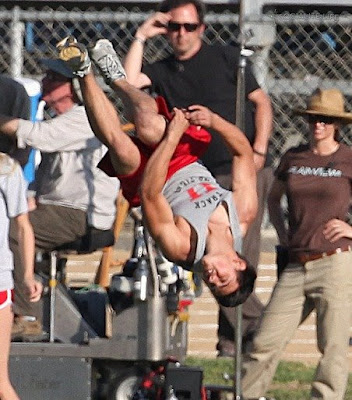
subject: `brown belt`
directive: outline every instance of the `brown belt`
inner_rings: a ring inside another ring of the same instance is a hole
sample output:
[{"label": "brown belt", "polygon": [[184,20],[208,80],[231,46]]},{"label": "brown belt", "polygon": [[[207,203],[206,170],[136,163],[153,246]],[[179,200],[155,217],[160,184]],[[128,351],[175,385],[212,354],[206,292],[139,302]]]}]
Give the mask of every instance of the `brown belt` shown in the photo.
[{"label": "brown belt", "polygon": [[350,251],[352,250],[352,246],[346,246],[344,247],[340,247],[333,250],[321,253],[289,253],[289,262],[304,264],[310,261],[312,261],[343,252]]}]

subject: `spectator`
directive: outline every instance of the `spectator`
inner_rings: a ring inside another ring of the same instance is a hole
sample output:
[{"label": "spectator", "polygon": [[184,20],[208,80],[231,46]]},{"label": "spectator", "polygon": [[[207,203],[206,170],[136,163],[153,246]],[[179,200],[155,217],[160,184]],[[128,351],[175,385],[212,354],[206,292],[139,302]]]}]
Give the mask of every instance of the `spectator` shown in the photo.
[{"label": "spectator", "polygon": [[[310,97],[307,109],[297,111],[308,117],[310,133],[309,143],[288,150],[283,157],[276,172],[276,178],[269,197],[269,210],[278,235],[280,245],[288,247],[288,263],[283,270],[265,310],[258,330],[255,336],[253,350],[245,359],[243,366],[243,392],[245,399],[257,399],[265,394],[275,372],[281,353],[294,334],[302,319],[307,316],[307,306],[316,310],[317,344],[321,355],[312,384],[311,399],[344,399],[348,375],[348,354],[350,331],[350,312],[352,305],[352,250],[352,227],[346,222],[351,200],[352,160],[352,153],[350,148],[339,142],[338,127],[343,124],[352,123],[352,113],[344,112],[344,97],[338,89],[318,90]],[[287,195],[288,205],[288,229],[286,226],[281,207],[281,197]]]},{"label": "spectator", "polygon": [[20,250],[20,255],[23,265],[25,294],[31,302],[39,300],[42,289],[42,284],[34,279],[34,268],[33,264],[34,256],[34,237],[32,228],[28,218],[26,196],[27,185],[24,179],[20,166],[5,153],[0,153],[0,268],[0,381],[0,398],[3,400],[19,400],[10,382],[8,370],[8,362],[10,347],[10,342],[11,328],[13,321],[12,301],[13,287],[13,279],[12,275],[13,263],[12,254],[10,250],[8,236],[10,223],[10,219],[13,218],[15,226],[18,232]]},{"label": "spectator", "polygon": [[[20,118],[28,120],[30,119],[30,99],[23,85],[11,78],[0,74],[0,91],[1,95],[0,106],[0,113],[7,116]],[[0,134],[0,151],[8,154],[19,162],[22,167],[27,163],[30,150],[30,148],[24,148],[20,149],[17,147],[15,142],[6,136]]]},{"label": "spectator", "polygon": [[[106,148],[96,138],[91,130],[85,110],[79,99],[74,87],[71,71],[59,60],[44,60],[45,65],[49,68],[42,82],[43,90],[43,100],[57,116],[51,120],[35,123],[21,119],[0,116],[0,131],[16,139],[20,148],[27,144],[41,151],[41,160],[35,179],[37,208],[28,214],[34,230],[36,249],[48,251],[74,241],[95,230],[103,231],[111,229],[116,214],[116,199],[119,187],[118,181],[105,175],[96,165],[106,152]],[[15,320],[13,336],[39,335],[42,331],[39,305],[36,309],[24,296],[23,277],[23,269],[19,258],[18,243],[15,232],[11,229],[10,238],[10,246],[14,254],[15,268]]]},{"label": "spectator", "polygon": [[[170,117],[166,111],[162,115],[158,114],[157,104],[151,97],[130,85],[126,79],[125,73],[110,42],[100,39],[90,51],[90,55],[102,73],[106,81],[123,99],[128,109],[131,105],[139,141],[132,139],[122,132],[117,112],[97,84],[90,70],[90,61],[87,51],[70,37],[59,44],[61,58],[67,62],[81,78],[80,82],[87,112],[94,131],[108,146],[110,151],[105,170],[121,178],[122,190],[138,190],[140,176],[144,172],[141,191],[144,216],[152,236],[167,258],[187,268],[201,272],[219,302],[227,306],[233,306],[242,302],[252,291],[256,272],[237,253],[242,237],[256,212],[255,173],[252,152],[248,141],[238,128],[204,107],[197,105],[191,106],[187,112],[174,108],[174,117],[168,125]],[[233,178],[235,189],[233,193],[222,189],[208,171],[196,161],[209,140],[209,134],[196,126],[189,126],[186,116],[194,124],[212,127],[221,134],[231,151],[236,165]]]},{"label": "spectator", "polygon": [[[164,97],[169,107],[186,108],[193,104],[201,104],[231,122],[235,122],[236,89],[239,48],[234,46],[209,45],[203,42],[205,6],[201,0],[164,0],[159,7],[159,11],[154,14],[137,29],[134,40],[125,59],[125,67],[128,81],[137,87],[149,87],[152,92]],[[272,121],[272,112],[269,98],[259,86],[249,67],[246,71],[245,133],[254,150],[254,159],[257,172],[257,186],[259,201],[258,215],[246,235],[243,245],[243,254],[256,268],[259,260],[261,223],[269,189],[273,178],[269,160],[266,156]],[[232,156],[220,135],[211,129],[212,141],[207,151],[202,158],[204,164],[224,188],[231,190],[232,177],[231,179]],[[219,341],[217,347],[221,356],[235,356],[234,341],[235,314],[232,310],[220,307],[219,314]],[[244,346],[249,346],[263,308],[262,304],[254,292],[243,305],[243,336]],[[142,66],[143,50],[145,41],[160,34],[166,35],[174,53],[155,63]]]}]

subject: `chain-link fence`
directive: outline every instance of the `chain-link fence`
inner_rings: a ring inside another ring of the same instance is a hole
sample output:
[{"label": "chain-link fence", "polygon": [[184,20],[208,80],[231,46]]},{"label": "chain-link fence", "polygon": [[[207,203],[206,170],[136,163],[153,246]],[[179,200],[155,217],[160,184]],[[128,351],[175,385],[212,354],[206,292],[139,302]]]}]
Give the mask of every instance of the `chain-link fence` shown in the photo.
[{"label": "chain-link fence", "polygon": [[[317,87],[328,88],[337,87],[345,94],[347,102],[346,106],[347,110],[352,111],[352,14],[339,15],[330,13],[320,14],[316,12],[311,14],[298,13],[294,15],[285,13],[280,15],[273,15],[277,32],[276,41],[270,50],[268,59],[269,69],[268,88],[274,105],[275,115],[275,130],[272,142],[272,150],[277,156],[291,143],[298,140],[306,140],[307,126],[303,118],[294,116],[292,109],[305,107],[306,97]],[[342,140],[350,145],[352,140],[352,130],[346,126],[342,131]]]},{"label": "chain-link fence", "polygon": [[[323,88],[338,87],[345,95],[347,99],[346,109],[352,110],[352,14],[314,13],[300,13],[267,14],[259,17],[274,22],[276,29],[276,37],[264,60],[266,73],[264,82],[273,102],[275,118],[270,150],[276,161],[286,148],[302,140],[306,140],[307,124],[303,118],[294,116],[292,109],[304,106],[308,95],[319,86]],[[42,73],[39,59],[55,54],[55,43],[69,34],[73,34],[79,41],[86,44],[103,37],[111,40],[119,55],[123,57],[129,47],[137,26],[146,19],[149,13],[138,8],[117,7],[100,9],[88,8],[84,10],[76,8],[68,10],[61,7],[54,9],[46,7],[25,9],[0,7],[0,31],[3,49],[0,53],[0,72],[28,77],[40,77]],[[236,44],[238,35],[238,15],[226,10],[219,13],[210,11],[206,19],[207,28],[203,39],[209,43]],[[162,36],[147,42],[144,55],[148,63],[164,56],[169,50],[167,41]],[[349,145],[352,141],[352,130],[346,126],[342,131],[342,139]]]}]

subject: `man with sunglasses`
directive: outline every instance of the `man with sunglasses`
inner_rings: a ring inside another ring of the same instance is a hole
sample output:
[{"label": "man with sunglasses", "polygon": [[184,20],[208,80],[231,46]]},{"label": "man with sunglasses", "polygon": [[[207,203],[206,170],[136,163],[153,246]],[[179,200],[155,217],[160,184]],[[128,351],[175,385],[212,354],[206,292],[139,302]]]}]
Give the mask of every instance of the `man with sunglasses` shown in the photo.
[{"label": "man with sunglasses", "polygon": [[[81,103],[80,96],[71,71],[61,60],[43,59],[42,64],[48,69],[42,81],[42,99],[46,104],[47,111],[52,118],[41,122],[33,122],[22,119],[0,115],[0,132],[6,135],[21,148],[27,144],[41,151],[41,159],[32,188],[35,192],[36,208],[28,213],[34,232],[36,249],[50,251],[60,246],[76,241],[87,234],[110,230],[114,221],[116,212],[116,200],[119,188],[119,180],[107,177],[96,165],[108,150],[95,136],[90,126],[84,107]],[[19,244],[13,227],[10,229],[10,246],[14,256],[15,304],[14,302],[15,322],[12,332],[13,339],[20,340],[24,338],[41,339],[42,332],[40,306],[29,302],[23,282],[24,269],[19,256]]]},{"label": "man with sunglasses", "polygon": [[[236,91],[239,48],[235,46],[208,45],[201,39],[205,29],[204,19],[206,10],[202,0],[163,0],[156,12],[137,29],[134,39],[124,61],[128,81],[139,88],[149,87],[152,93],[163,96],[166,100],[169,108],[176,107],[186,108],[193,104],[202,104],[229,121],[235,122]],[[254,152],[254,160],[257,172],[257,187],[259,202],[258,214],[248,232],[243,244],[243,253],[254,266],[258,265],[260,249],[260,238],[261,224],[268,194],[272,180],[271,162],[267,156],[267,148],[272,126],[272,115],[270,99],[259,86],[249,66],[245,73],[246,88],[245,121],[245,133],[251,144]],[[211,131],[212,141],[202,160],[221,185],[231,190],[231,156],[222,139],[216,132]],[[233,356],[235,352],[234,343],[234,327],[236,323],[233,311],[220,307],[219,318],[219,342],[217,346],[220,356]],[[263,308],[257,296],[253,293],[243,306],[243,339],[244,347],[249,347]],[[174,53],[153,64],[142,64],[144,45],[146,41],[158,35],[166,35]]]}]

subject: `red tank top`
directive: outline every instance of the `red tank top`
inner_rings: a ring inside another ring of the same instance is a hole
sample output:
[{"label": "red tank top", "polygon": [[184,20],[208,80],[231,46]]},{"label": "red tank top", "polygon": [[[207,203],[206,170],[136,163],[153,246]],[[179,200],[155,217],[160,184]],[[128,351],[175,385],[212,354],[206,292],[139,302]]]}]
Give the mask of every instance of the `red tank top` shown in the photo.
[{"label": "red tank top", "polygon": [[[191,125],[185,132],[176,148],[169,165],[167,176],[167,180],[177,171],[183,167],[197,161],[203,155],[211,140],[211,135],[206,129]],[[121,184],[121,188],[124,196],[129,203],[131,207],[140,206],[140,200],[138,191],[146,164],[149,158],[157,146],[148,146],[143,143],[137,138],[131,138],[140,150],[141,158],[141,162],[139,167],[134,173],[127,175],[120,175],[116,174],[111,163],[109,152],[103,158],[98,165],[107,175],[119,178]],[[167,121],[171,121],[173,117],[167,108],[164,98],[159,96],[156,100],[158,107],[158,112],[165,117]]]}]

